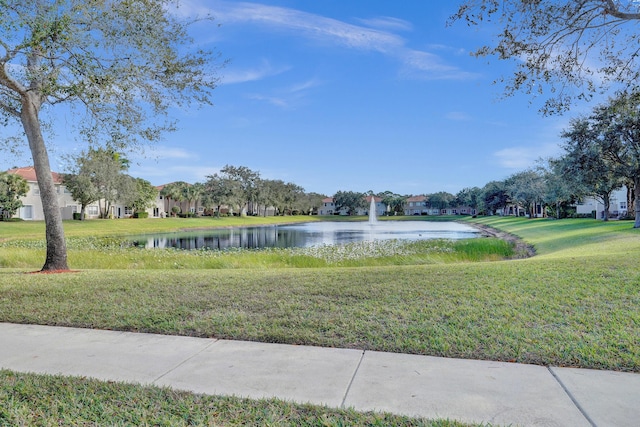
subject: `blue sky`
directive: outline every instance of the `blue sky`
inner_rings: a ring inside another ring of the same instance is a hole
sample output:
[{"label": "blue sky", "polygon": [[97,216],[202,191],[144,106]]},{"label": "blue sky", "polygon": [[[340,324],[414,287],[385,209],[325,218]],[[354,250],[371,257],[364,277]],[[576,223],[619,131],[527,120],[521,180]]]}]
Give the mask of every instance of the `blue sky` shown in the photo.
[{"label": "blue sky", "polygon": [[[129,173],[158,185],[174,181],[202,182],[225,165],[246,166],[261,173],[263,178],[291,181],[310,191],[331,195],[340,190],[383,192],[387,190],[402,194],[420,194],[442,191],[455,193],[465,187],[480,186],[532,166],[537,158],[559,154],[559,135],[571,117],[544,117],[537,112],[539,104],[524,95],[502,99],[502,87],[491,82],[512,69],[513,63],[474,58],[468,53],[491,39],[495,27],[469,28],[465,24],[445,25],[459,2],[448,0],[410,0],[399,2],[384,0],[329,0],[315,1],[269,0],[257,2],[194,0],[185,3],[180,12],[187,15],[210,12],[217,21],[197,24],[192,35],[200,46],[217,49],[230,63],[220,71],[221,84],[213,93],[214,106],[191,111],[175,111],[179,130],[166,136],[157,146],[134,160]],[[73,148],[62,138],[51,142],[52,168],[62,172],[59,157]],[[0,167],[31,164],[30,159],[2,155]]]}]

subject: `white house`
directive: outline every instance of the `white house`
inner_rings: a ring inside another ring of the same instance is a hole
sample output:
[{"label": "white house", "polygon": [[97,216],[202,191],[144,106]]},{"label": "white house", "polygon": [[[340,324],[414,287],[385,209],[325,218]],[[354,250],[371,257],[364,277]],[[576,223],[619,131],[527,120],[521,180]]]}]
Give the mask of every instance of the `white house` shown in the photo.
[{"label": "white house", "polygon": [[[609,212],[609,218],[616,218],[626,216],[628,211],[627,200],[627,187],[623,186],[622,188],[613,192],[611,196]],[[593,197],[589,197],[584,199],[581,203],[576,204],[576,214],[591,214],[596,211],[596,219],[604,219],[604,204],[599,200]]]},{"label": "white house", "polygon": [[[26,220],[44,220],[44,213],[35,171],[34,167],[25,167],[7,170],[6,172],[20,176],[26,180],[29,186],[29,191],[22,199],[23,206],[16,213],[14,217]],[[74,200],[71,194],[63,184],[62,175],[52,171],[52,176],[54,180],[56,191],[58,195],[58,204],[61,210],[63,220],[73,219],[73,214],[81,211],[81,204]],[[115,218],[126,218],[132,216],[132,209],[116,202],[112,207],[110,214]],[[149,217],[160,217],[164,212],[164,200],[158,195],[153,207],[148,209]],[[99,207],[98,202],[94,202],[86,207],[86,218],[99,218]]]}]

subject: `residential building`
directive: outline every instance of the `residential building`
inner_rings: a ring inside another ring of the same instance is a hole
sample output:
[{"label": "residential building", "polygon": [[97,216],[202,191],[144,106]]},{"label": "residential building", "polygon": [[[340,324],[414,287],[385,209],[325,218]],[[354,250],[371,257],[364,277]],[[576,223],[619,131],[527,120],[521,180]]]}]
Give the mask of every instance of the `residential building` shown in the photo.
[{"label": "residential building", "polygon": [[330,198],[325,198],[322,200],[322,204],[319,209],[318,212],[319,215],[332,215],[336,214],[335,209],[335,203],[333,198],[329,197]]},{"label": "residential building", "polygon": [[[22,198],[23,207],[19,208],[14,217],[20,218],[26,220],[44,220],[44,212],[34,167],[24,167],[7,170],[8,173],[18,175],[27,181],[29,188],[27,195]],[[62,183],[62,176],[56,172],[52,172],[52,176],[54,181],[58,202],[60,208],[64,219],[72,219],[73,213],[80,211],[80,206],[72,197],[70,193]]]},{"label": "residential building", "polygon": [[[372,196],[370,195],[365,197],[365,207],[356,209],[355,215],[362,216],[369,214],[371,203],[371,198],[374,197],[375,203],[376,216],[382,216],[386,214],[387,210],[387,206],[382,201],[382,197]],[[322,200],[322,204],[318,210],[318,215],[348,215],[348,211],[345,207],[339,211],[336,211],[336,206],[333,198],[329,197]]]},{"label": "residential building", "polygon": [[422,194],[418,196],[413,196],[408,198],[405,203],[405,207],[404,211],[405,215],[418,215],[439,214],[439,211],[436,209],[437,213],[430,213],[427,208],[427,204],[428,198]]},{"label": "residential building", "polygon": [[[23,206],[16,213],[14,217],[26,220],[44,220],[44,212],[34,166],[7,170],[6,172],[20,176],[26,180],[29,186],[29,191],[22,199]],[[67,189],[63,182],[62,175],[52,171],[52,175],[58,197],[58,204],[60,208],[63,220],[73,219],[73,214],[81,212],[81,207],[80,203],[73,199],[72,195]],[[131,208],[120,203],[116,203],[111,206],[110,215],[115,218],[124,218],[131,217],[133,213]],[[164,203],[159,194],[152,208],[146,209],[150,217],[160,217],[164,212]],[[98,218],[100,213],[99,203],[97,201],[86,206],[85,215],[87,219]]]},{"label": "residential building", "polygon": [[361,211],[363,211],[362,215],[369,215],[369,211],[371,206],[371,199],[373,196],[375,203],[375,213],[377,217],[379,217],[387,214],[388,210],[388,206],[382,202],[383,198],[371,195],[366,197],[366,208]]},{"label": "residential building", "polygon": [[[629,207],[627,205],[627,187],[623,186],[622,188],[613,192],[611,196],[609,211],[609,218],[613,219],[623,217],[627,215]],[[595,217],[598,219],[603,219],[605,210],[604,203],[599,199],[592,197],[587,197],[580,203],[576,204],[576,213],[580,215],[592,215],[595,211]]]}]

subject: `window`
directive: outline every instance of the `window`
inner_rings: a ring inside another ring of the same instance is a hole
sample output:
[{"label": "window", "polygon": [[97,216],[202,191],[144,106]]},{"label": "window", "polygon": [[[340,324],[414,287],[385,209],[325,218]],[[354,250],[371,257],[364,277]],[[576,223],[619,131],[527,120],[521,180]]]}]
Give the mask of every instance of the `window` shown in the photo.
[{"label": "window", "polygon": [[627,202],[620,202],[620,209],[622,210],[626,210],[627,208]]},{"label": "window", "polygon": [[33,187],[33,191],[35,195],[39,195],[40,193],[40,191],[38,185],[34,185]]},{"label": "window", "polygon": [[99,214],[98,210],[98,206],[94,206],[88,206],[86,209],[86,214],[90,216],[98,216]]},{"label": "window", "polygon": [[133,211],[131,207],[125,207],[124,210],[124,214],[127,215],[132,215],[133,213]]},{"label": "window", "polygon": [[28,220],[34,219],[33,218],[33,206],[31,205],[24,205],[22,209],[23,209],[23,219]]}]

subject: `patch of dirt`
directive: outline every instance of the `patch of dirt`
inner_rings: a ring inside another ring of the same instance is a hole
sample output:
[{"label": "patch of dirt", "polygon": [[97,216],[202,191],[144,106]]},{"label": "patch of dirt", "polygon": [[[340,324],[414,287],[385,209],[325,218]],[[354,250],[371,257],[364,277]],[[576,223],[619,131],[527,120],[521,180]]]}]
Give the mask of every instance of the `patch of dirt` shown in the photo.
[{"label": "patch of dirt", "polygon": [[39,271],[29,272],[26,274],[63,274],[74,273],[78,273],[81,271],[77,270],[41,270]]}]

